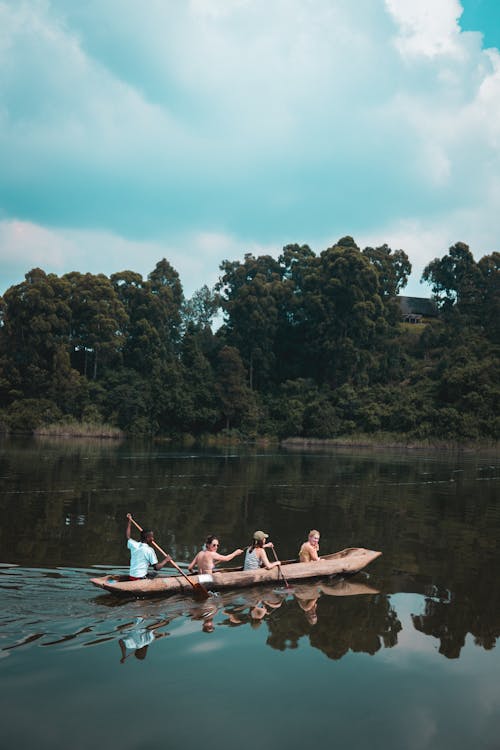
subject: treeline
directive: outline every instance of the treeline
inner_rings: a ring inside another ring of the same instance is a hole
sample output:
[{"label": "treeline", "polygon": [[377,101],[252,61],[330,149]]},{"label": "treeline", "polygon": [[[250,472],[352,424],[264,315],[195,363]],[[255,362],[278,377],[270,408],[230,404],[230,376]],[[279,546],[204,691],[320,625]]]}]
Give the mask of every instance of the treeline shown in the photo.
[{"label": "treeline", "polygon": [[[499,400],[500,302],[500,254],[496,252],[475,261],[467,245],[459,242],[425,268],[423,279],[430,283],[441,314],[421,327],[402,324],[398,299],[412,269],[406,253],[384,246],[360,250],[350,236],[316,255],[307,245],[286,245],[279,257],[245,255],[243,261],[222,261],[220,279],[213,290],[205,286],[186,300],[177,271],[163,258],[146,279],[131,270],[106,276],[72,272],[59,277],[34,268],[20,284],[10,287],[0,299],[0,430],[27,433],[49,424],[107,424],[134,435],[200,436],[229,432],[246,438],[273,437],[331,438],[361,433],[394,433],[417,439],[498,439],[500,432]],[[214,332],[213,321],[222,310],[223,324]]]}]

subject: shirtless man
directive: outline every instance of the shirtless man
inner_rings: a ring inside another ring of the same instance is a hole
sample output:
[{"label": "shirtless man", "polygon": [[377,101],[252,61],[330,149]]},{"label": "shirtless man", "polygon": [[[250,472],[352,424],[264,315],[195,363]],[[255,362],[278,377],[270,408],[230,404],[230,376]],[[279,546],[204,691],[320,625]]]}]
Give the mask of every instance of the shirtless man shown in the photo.
[{"label": "shirtless man", "polygon": [[217,562],[226,562],[243,553],[243,549],[238,549],[227,555],[218,554],[219,539],[211,534],[207,538],[203,549],[197,554],[188,567],[188,572],[193,574],[193,570],[196,566],[199,574],[211,574],[213,570],[214,566]]}]

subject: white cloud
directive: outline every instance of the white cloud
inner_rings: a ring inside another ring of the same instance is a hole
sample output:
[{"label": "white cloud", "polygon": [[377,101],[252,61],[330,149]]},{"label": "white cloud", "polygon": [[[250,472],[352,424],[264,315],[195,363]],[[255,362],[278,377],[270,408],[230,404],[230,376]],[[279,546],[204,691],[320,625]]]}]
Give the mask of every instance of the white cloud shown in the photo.
[{"label": "white cloud", "polygon": [[459,59],[463,57],[464,53],[463,45],[460,39],[460,28],[458,22],[463,10],[459,0],[413,0],[385,0],[387,8],[393,17],[399,28],[399,32],[395,41],[398,49],[403,56],[421,55],[432,58],[438,55],[446,55]]},{"label": "white cloud", "polygon": [[177,268],[187,291],[216,280],[220,260],[241,258],[245,251],[278,253],[286,242],[308,242],[317,252],[348,233],[360,244],[399,243],[419,268],[460,238],[479,256],[490,251],[498,234],[497,199],[500,193],[500,59],[497,50],[482,50],[480,33],[461,33],[459,0],[196,0],[171,4],[160,0],[87,0],[83,4],[61,0],[0,1],[0,217],[0,264],[11,272],[46,263],[51,269],[114,272],[126,266],[146,275],[163,255]]},{"label": "white cloud", "polygon": [[186,233],[175,238],[169,237],[163,241],[135,241],[109,232],[88,230],[50,229],[28,222],[6,220],[0,222],[0,267],[11,268],[10,277],[5,280],[5,287],[22,282],[25,273],[35,267],[40,267],[48,273],[60,275],[75,270],[85,272],[111,274],[125,270],[133,270],[146,278],[159,260],[165,256],[178,272],[187,297],[204,284],[211,286],[216,282],[219,274],[218,268],[222,260],[240,258],[245,251],[257,254],[276,254],[276,248],[242,240],[225,234],[206,231]]}]

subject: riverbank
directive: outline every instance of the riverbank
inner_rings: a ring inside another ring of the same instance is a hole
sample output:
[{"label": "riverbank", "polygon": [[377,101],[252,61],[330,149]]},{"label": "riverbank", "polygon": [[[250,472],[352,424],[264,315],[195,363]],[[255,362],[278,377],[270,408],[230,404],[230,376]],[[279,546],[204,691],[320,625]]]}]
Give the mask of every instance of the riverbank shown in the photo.
[{"label": "riverbank", "polygon": [[338,436],[334,438],[290,437],[282,439],[270,435],[249,437],[236,430],[224,430],[216,434],[204,434],[198,437],[188,433],[177,436],[147,436],[129,435],[113,425],[79,422],[46,424],[30,432],[10,432],[6,430],[0,431],[4,436],[20,434],[30,434],[37,437],[76,439],[80,438],[106,440],[123,440],[150,439],[153,443],[186,448],[220,448],[234,446],[251,446],[259,448],[279,447],[288,450],[330,450],[340,448],[351,448],[413,450],[428,450],[473,452],[478,450],[490,452],[494,454],[500,453],[500,442],[485,438],[445,440],[431,437],[420,439],[403,433],[359,433]]},{"label": "riverbank", "polygon": [[382,449],[425,450],[439,450],[472,452],[478,450],[500,453],[500,443],[486,439],[466,440],[444,440],[436,438],[417,439],[403,434],[379,433],[375,434],[360,434],[341,436],[329,439],[305,438],[296,437],[284,439],[280,443],[281,447],[292,450],[316,449],[328,449],[340,447]]}]

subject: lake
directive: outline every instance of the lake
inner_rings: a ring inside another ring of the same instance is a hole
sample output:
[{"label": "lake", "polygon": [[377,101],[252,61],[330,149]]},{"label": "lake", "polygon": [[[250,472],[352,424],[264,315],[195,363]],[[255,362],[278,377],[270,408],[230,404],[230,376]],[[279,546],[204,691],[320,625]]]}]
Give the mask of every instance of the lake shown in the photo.
[{"label": "lake", "polygon": [[[495,454],[353,449],[234,449],[178,451],[158,444],[39,439],[4,439],[0,443],[0,593],[0,679],[3,746],[86,749],[110,746],[123,750],[159,747],[193,749],[222,747],[286,749],[334,746],[427,750],[500,748],[500,656],[496,646],[500,631],[500,457]],[[92,576],[127,572],[129,558],[124,535],[129,510],[141,525],[153,527],[158,542],[181,566],[189,563],[208,533],[218,534],[223,554],[247,544],[256,528],[268,532],[281,559],[294,558],[311,527],[320,529],[323,554],[357,545],[382,551],[383,555],[357,576],[293,585],[290,590],[268,587],[225,592],[201,602],[186,596],[155,599],[116,599],[89,584]]]}]

